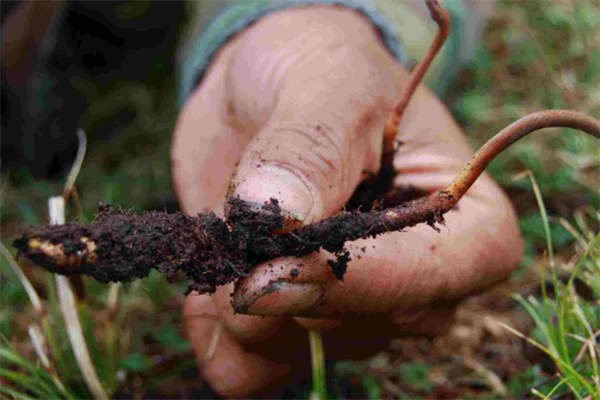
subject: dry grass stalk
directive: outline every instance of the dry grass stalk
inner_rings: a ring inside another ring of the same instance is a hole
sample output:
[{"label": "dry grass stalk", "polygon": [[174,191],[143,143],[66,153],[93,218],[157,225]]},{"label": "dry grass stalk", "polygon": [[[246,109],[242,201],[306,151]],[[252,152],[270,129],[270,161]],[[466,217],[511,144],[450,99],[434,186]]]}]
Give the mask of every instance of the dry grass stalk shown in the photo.
[{"label": "dry grass stalk", "polygon": [[[89,353],[78,314],[75,295],[72,289],[68,278],[64,276],[56,275],[55,279],[59,301],[60,310],[64,320],[68,336],[77,362],[89,389],[96,399],[104,399],[108,400],[109,398],[98,376]],[[64,199],[61,195],[60,197],[51,197],[49,200],[49,207],[51,222],[54,224],[64,224]]]}]

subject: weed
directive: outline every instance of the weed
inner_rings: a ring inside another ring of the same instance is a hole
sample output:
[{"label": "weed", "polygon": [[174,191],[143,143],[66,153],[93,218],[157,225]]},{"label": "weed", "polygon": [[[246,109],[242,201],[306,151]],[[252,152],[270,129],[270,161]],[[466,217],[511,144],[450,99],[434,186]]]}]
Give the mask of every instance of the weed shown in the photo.
[{"label": "weed", "polygon": [[[600,271],[600,232],[595,232],[589,229],[589,225],[581,219],[580,232],[574,235],[581,241],[577,256],[567,268],[570,272],[570,276],[566,284],[558,279],[558,268],[555,263],[552,242],[552,236],[544,204],[535,180],[530,174],[539,204],[548,243],[548,252],[549,268],[545,262],[542,267],[544,273],[549,269],[553,289],[553,297],[546,290],[545,274],[542,274],[542,297],[541,301],[533,297],[525,298],[519,295],[515,295],[516,300],[524,307],[535,321],[536,329],[527,340],[547,354],[554,362],[558,371],[549,391],[539,388],[532,389],[534,394],[546,398],[552,395],[559,395],[567,392],[579,399],[587,398],[600,399],[600,389],[597,338],[600,334],[600,293],[597,282]],[[593,290],[593,300],[584,300],[575,289],[574,282],[578,277]],[[596,209],[596,213],[590,213],[597,225],[600,217]],[[522,334],[507,326],[510,331],[524,338]]]}]

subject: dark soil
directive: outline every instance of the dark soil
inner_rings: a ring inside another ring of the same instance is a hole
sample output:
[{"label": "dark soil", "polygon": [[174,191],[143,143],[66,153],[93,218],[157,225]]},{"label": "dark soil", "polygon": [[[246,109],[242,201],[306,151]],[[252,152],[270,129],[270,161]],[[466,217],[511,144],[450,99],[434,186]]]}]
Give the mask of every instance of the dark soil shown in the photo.
[{"label": "dark soil", "polygon": [[[190,217],[180,213],[174,214],[151,212],[139,216],[113,205],[101,205],[96,219],[88,225],[73,223],[30,228],[13,243],[20,253],[50,271],[62,274],[84,274],[92,276],[102,282],[129,281],[147,276],[153,267],[165,274],[171,282],[179,271],[184,271],[193,282],[189,290],[197,290],[202,293],[213,293],[216,287],[230,282],[249,269],[249,265],[239,255],[243,253],[244,243],[234,240],[235,233],[221,220],[213,214]],[[31,249],[29,245],[30,239],[35,238],[55,244],[62,244],[65,255],[80,255],[87,249],[86,245],[80,240],[85,237],[96,243],[95,260],[88,254],[72,265],[57,264],[56,259]]]},{"label": "dark soil", "polygon": [[[285,231],[289,219],[275,198],[259,207],[237,198],[230,198],[228,204],[228,218],[226,223],[213,213],[191,217],[180,213],[169,214],[152,211],[139,216],[116,205],[101,205],[94,221],[86,226],[75,223],[30,228],[13,242],[19,253],[50,271],[61,274],[83,274],[92,276],[102,282],[129,281],[147,276],[152,267],[165,274],[171,282],[181,270],[193,283],[189,285],[187,292],[214,293],[217,287],[226,284],[246,275],[257,264],[282,256],[303,256],[322,248],[335,255],[337,259],[329,261],[332,273],[342,281],[351,255],[344,247],[344,242],[370,237],[425,222],[432,226],[437,222],[443,222],[440,212],[426,200],[418,200],[385,210],[342,212],[335,216],[290,232]],[[60,247],[62,257],[51,256],[30,245],[33,239]],[[93,252],[89,250],[84,240],[92,241],[96,246]],[[394,212],[393,219],[386,211]]]}]

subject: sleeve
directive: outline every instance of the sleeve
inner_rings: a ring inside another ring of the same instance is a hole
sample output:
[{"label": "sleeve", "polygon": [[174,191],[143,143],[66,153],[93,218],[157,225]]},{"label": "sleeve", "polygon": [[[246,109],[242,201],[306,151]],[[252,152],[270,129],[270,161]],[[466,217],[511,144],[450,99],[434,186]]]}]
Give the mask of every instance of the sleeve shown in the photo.
[{"label": "sleeve", "polygon": [[[202,79],[207,68],[218,49],[233,36],[265,15],[288,8],[316,4],[327,4],[351,8],[360,12],[371,21],[379,32],[383,43],[400,63],[410,68],[421,58],[435,34],[437,27],[431,19],[423,1],[419,0],[394,1],[390,0],[249,0],[245,1],[196,1],[196,16],[183,45],[180,49],[178,79],[178,105],[182,107],[187,98]],[[451,15],[453,26],[450,37],[441,54],[435,62],[431,72],[426,75],[426,84],[440,96],[454,73],[472,57],[476,41],[485,20],[485,14],[470,4],[469,0],[441,1]]]}]

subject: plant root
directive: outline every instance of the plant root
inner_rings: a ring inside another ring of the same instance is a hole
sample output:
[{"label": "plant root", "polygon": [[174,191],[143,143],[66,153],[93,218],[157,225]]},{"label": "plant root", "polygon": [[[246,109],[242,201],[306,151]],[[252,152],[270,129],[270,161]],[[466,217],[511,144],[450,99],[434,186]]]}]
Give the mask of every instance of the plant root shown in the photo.
[{"label": "plant root", "polygon": [[[213,293],[218,286],[224,285],[248,274],[257,264],[282,256],[302,256],[322,248],[335,254],[337,259],[329,263],[337,279],[343,279],[350,257],[344,246],[345,241],[372,236],[418,224],[423,211],[414,213],[421,201],[387,214],[377,213],[343,212],[329,219],[286,233],[281,233],[286,221],[284,213],[276,199],[272,199],[259,208],[238,198],[229,198],[230,213],[227,223],[212,214],[192,217],[181,214],[153,212],[138,215],[113,205],[100,205],[97,217],[88,225],[73,223],[30,228],[13,242],[19,253],[51,272],[65,275],[82,274],[91,276],[102,282],[129,281],[147,276],[152,268],[167,275],[170,282],[182,271],[193,282],[186,292]],[[431,224],[442,221],[433,213],[428,214],[428,220]]]},{"label": "plant root", "polygon": [[356,209],[360,206],[366,211],[370,211],[372,203],[388,202],[385,196],[393,190],[393,180],[396,174],[393,163],[394,157],[399,143],[395,140],[402,117],[411,99],[438,52],[442,47],[450,32],[451,22],[448,12],[441,6],[437,0],[426,0],[425,2],[432,19],[438,24],[438,30],[435,37],[420,63],[415,67],[410,76],[409,82],[403,92],[397,98],[388,115],[383,133],[383,146],[380,169],[378,173],[364,180],[357,189],[347,205],[347,209]]},{"label": "plant root", "polygon": [[431,17],[438,25],[438,31],[432,43],[420,62],[415,68],[412,73],[408,84],[404,92],[398,97],[389,114],[384,128],[383,155],[385,157],[393,158],[395,152],[394,143],[402,116],[412,97],[417,87],[422,80],[433,60],[443,45],[449,34],[451,25],[450,17],[447,11],[441,6],[437,0],[426,0],[426,4],[429,10]]},{"label": "plant root", "polygon": [[392,208],[364,213],[358,212],[342,212],[328,219],[291,231],[283,229],[289,222],[277,199],[272,199],[260,207],[237,198],[228,199],[229,216],[227,223],[212,214],[192,217],[181,214],[171,214],[152,212],[138,216],[117,206],[101,205],[96,219],[87,226],[71,223],[30,228],[13,242],[19,253],[52,272],[63,274],[87,274],[102,282],[117,281],[128,281],[146,276],[153,267],[164,274],[172,281],[181,270],[193,282],[186,292],[212,293],[219,287],[247,274],[258,264],[282,256],[300,257],[323,249],[336,255],[337,259],[329,264],[337,279],[343,279],[350,257],[344,246],[345,242],[381,235],[425,223],[437,230],[436,224],[444,224],[443,215],[457,203],[497,154],[519,139],[534,131],[548,127],[568,127],[581,130],[600,139],[600,121],[586,115],[570,111],[553,110],[534,113],[515,122],[487,142],[468,163],[456,179],[446,188],[429,197],[414,200]]}]

